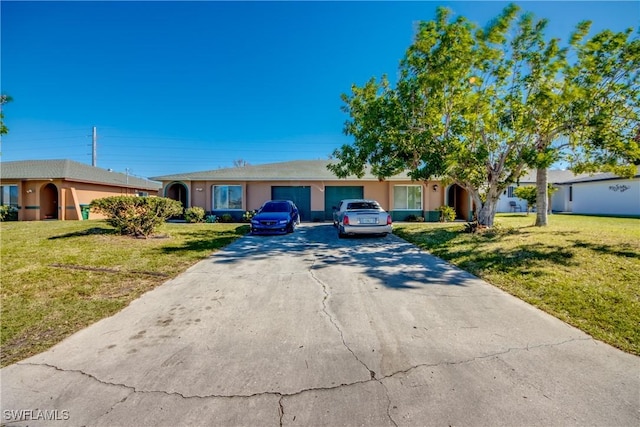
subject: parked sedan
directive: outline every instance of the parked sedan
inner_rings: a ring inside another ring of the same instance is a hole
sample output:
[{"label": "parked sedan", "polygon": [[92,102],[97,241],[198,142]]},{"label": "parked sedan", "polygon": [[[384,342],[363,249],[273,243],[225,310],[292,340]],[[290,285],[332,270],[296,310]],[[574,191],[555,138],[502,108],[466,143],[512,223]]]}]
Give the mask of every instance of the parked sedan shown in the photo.
[{"label": "parked sedan", "polygon": [[390,215],[385,210],[381,208],[378,202],[374,200],[360,199],[347,199],[341,201],[339,207],[335,207],[334,218],[334,223],[338,230],[338,237],[342,238],[347,235],[364,234],[375,234],[386,235],[392,232],[392,220]]},{"label": "parked sedan", "polygon": [[254,234],[279,234],[292,233],[297,225],[301,222],[298,209],[292,201],[288,200],[273,200],[264,203],[262,207],[258,210],[256,215],[251,219],[251,232]]}]

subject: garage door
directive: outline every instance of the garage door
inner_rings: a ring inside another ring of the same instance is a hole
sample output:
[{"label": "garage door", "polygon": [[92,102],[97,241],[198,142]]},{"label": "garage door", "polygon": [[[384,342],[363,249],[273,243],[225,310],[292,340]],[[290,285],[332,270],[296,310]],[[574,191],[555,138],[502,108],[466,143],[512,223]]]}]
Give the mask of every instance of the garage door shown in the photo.
[{"label": "garage door", "polygon": [[340,201],[344,199],[352,199],[363,198],[363,186],[325,186],[325,220],[333,220],[333,206],[337,207]]},{"label": "garage door", "polygon": [[296,204],[300,212],[301,220],[306,221],[311,221],[311,192],[309,186],[273,186],[271,191],[272,195],[272,200],[291,200]]}]

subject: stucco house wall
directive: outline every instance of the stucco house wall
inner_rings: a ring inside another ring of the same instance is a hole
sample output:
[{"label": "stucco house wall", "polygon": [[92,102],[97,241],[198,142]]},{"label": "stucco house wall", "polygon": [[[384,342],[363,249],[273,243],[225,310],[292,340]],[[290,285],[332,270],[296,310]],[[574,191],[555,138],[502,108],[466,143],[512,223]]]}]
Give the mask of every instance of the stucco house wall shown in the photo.
[{"label": "stucco house wall", "polygon": [[571,209],[573,213],[588,214],[640,216],[640,179],[621,179],[619,180],[612,180],[589,182],[575,182],[571,184],[573,193]]},{"label": "stucco house wall", "polygon": [[[251,166],[155,177],[151,178],[162,183],[161,195],[180,199],[186,207],[197,206],[202,207],[206,212],[218,215],[228,213],[238,220],[246,210],[257,210],[264,202],[271,199],[276,188],[296,188],[309,196],[304,198],[306,220],[329,220],[332,206],[340,200],[330,201],[329,190],[336,192],[340,188],[362,188],[362,197],[377,200],[385,210],[391,212],[394,220],[404,220],[409,215],[421,216],[428,220],[438,220],[438,214],[435,210],[445,202],[444,190],[439,181],[421,182],[412,181],[404,174],[382,181],[369,174],[362,178],[338,179],[326,169],[327,161],[295,161],[271,164]],[[234,209],[217,209],[214,192],[217,186],[233,186],[240,187],[242,202],[234,205]],[[412,188],[412,192],[422,192],[418,202],[415,196],[403,206],[397,206],[396,198],[402,199],[409,190],[405,188],[398,190],[399,186]],[[471,201],[465,201],[469,207]]]},{"label": "stucco house wall", "polygon": [[[12,186],[17,188],[17,202],[14,207],[18,209],[18,220],[27,221],[52,219],[65,220],[82,220],[82,206],[90,204],[92,200],[105,197],[121,195],[138,195],[145,194],[157,197],[160,184],[68,160],[39,160],[31,161],[3,162],[0,166],[0,184],[3,189]],[[91,211],[90,218],[95,219],[104,218],[99,214]]]},{"label": "stucco house wall", "polygon": [[[236,219],[240,219],[244,211],[257,209],[274,194],[274,188],[297,188],[306,194],[304,198],[306,220],[330,220],[331,206],[327,206],[328,192],[340,187],[362,188],[363,197],[376,200],[392,215],[394,221],[404,221],[409,215],[422,216],[427,221],[437,221],[439,216],[437,208],[445,204],[454,208],[458,219],[471,220],[473,216],[473,203],[467,191],[456,185],[445,186],[439,181],[419,182],[413,181],[405,174],[400,174],[381,182],[367,171],[362,178],[352,177],[340,180],[327,170],[328,161],[297,161],[231,168],[156,177],[151,178],[162,183],[162,194],[168,197],[180,197],[185,207],[198,206],[217,215],[229,213]],[[575,175],[569,170],[548,170],[548,182],[560,189],[552,195],[551,206],[554,211],[584,213],[594,213],[636,215],[637,210],[638,178],[625,182],[606,174],[586,175]],[[535,186],[536,172],[531,171],[507,189],[499,199],[497,207],[497,212],[512,212],[509,201],[515,201],[523,213],[527,211],[527,202],[514,196],[514,190],[519,186]],[[217,209],[214,205],[214,190],[215,186],[240,186],[242,203],[235,205],[237,209]],[[621,185],[630,185],[629,190],[620,191],[618,196],[612,195],[614,191],[605,186],[600,189],[592,186],[585,192],[576,190],[581,180],[614,179]],[[409,196],[404,206],[398,206],[405,194],[409,194],[409,187],[414,195],[409,202]],[[609,208],[596,208],[599,199],[605,201]],[[420,197],[415,196],[416,188],[420,188]],[[573,187],[566,187],[566,182],[574,182]],[[331,202],[337,204],[338,200]]]}]

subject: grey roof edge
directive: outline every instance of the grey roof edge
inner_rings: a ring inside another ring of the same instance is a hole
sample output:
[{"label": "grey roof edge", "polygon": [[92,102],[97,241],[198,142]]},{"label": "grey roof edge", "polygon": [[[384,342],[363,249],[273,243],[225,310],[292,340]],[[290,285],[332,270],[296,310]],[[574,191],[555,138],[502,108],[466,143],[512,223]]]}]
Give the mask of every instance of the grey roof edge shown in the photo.
[{"label": "grey roof edge", "polygon": [[161,182],[154,181],[125,174],[120,172],[116,172],[67,159],[54,159],[50,160],[27,160],[0,162],[0,180],[28,180],[51,179],[64,179],[73,181],[106,185],[112,185],[127,188],[155,191],[159,190],[162,186]]},{"label": "grey roof edge", "polygon": [[[579,178],[574,180],[567,181],[557,184],[562,185],[568,185],[580,183],[595,182],[599,182],[617,180],[640,179],[640,174],[637,174],[630,178],[626,177],[619,176],[607,173],[597,174],[590,177]],[[601,176],[605,174],[607,176]]]},{"label": "grey roof edge", "polygon": [[[233,182],[252,181],[278,181],[282,182],[295,181],[347,181],[352,180],[379,181],[378,177],[372,176],[367,169],[362,179],[355,176],[344,178],[337,177],[325,167],[333,162],[330,160],[294,160],[292,161],[224,168],[212,170],[164,175],[151,177],[152,180],[167,181],[229,181]],[[409,180],[412,179],[402,173],[386,180]]]}]

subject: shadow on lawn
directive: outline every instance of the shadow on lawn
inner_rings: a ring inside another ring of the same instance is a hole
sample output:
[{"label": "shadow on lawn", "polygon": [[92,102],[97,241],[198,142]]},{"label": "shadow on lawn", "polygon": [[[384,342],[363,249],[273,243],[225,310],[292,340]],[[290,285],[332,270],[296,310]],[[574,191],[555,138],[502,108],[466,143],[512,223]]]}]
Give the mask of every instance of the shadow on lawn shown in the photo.
[{"label": "shadow on lawn", "polygon": [[611,255],[630,258],[640,258],[640,253],[636,251],[631,247],[627,245],[623,247],[616,247],[608,245],[600,244],[595,244],[579,240],[573,240],[574,247],[585,248],[601,254]]},{"label": "shadow on lawn", "polygon": [[157,251],[166,254],[186,251],[191,252],[212,251],[217,250],[231,243],[243,235],[249,232],[249,225],[241,225],[232,230],[225,230],[221,231],[213,229],[207,230],[200,229],[181,234],[186,237],[186,241],[181,246],[167,246],[156,249]]},{"label": "shadow on lawn", "polygon": [[97,227],[93,227],[86,230],[69,233],[64,234],[56,236],[49,237],[48,240],[67,239],[65,238],[82,237],[92,235],[113,235],[117,234],[114,228],[109,228]]},{"label": "shadow on lawn", "polygon": [[538,243],[522,245],[510,250],[498,250],[484,251],[478,247],[466,250],[447,249],[443,248],[431,250],[434,254],[448,260],[465,260],[458,263],[461,268],[475,274],[479,274],[484,271],[492,271],[509,272],[523,274],[546,274],[536,267],[550,263],[557,265],[566,266],[579,265],[574,259],[575,255],[571,249]]},{"label": "shadow on lawn", "polygon": [[[573,246],[569,247],[542,243],[524,243],[508,249],[489,249],[484,245],[522,234],[529,234],[526,230],[508,227],[504,228],[497,227],[474,235],[469,239],[463,239],[460,245],[456,245],[451,241],[464,235],[462,229],[454,230],[428,230],[417,234],[411,233],[402,233],[408,240],[413,241],[434,255],[455,263],[460,267],[473,274],[481,275],[482,272],[491,271],[509,272],[523,274],[545,274],[539,267],[548,263],[564,266],[579,265],[574,259],[575,253]],[[572,232],[560,233],[569,236],[577,233]]]}]

